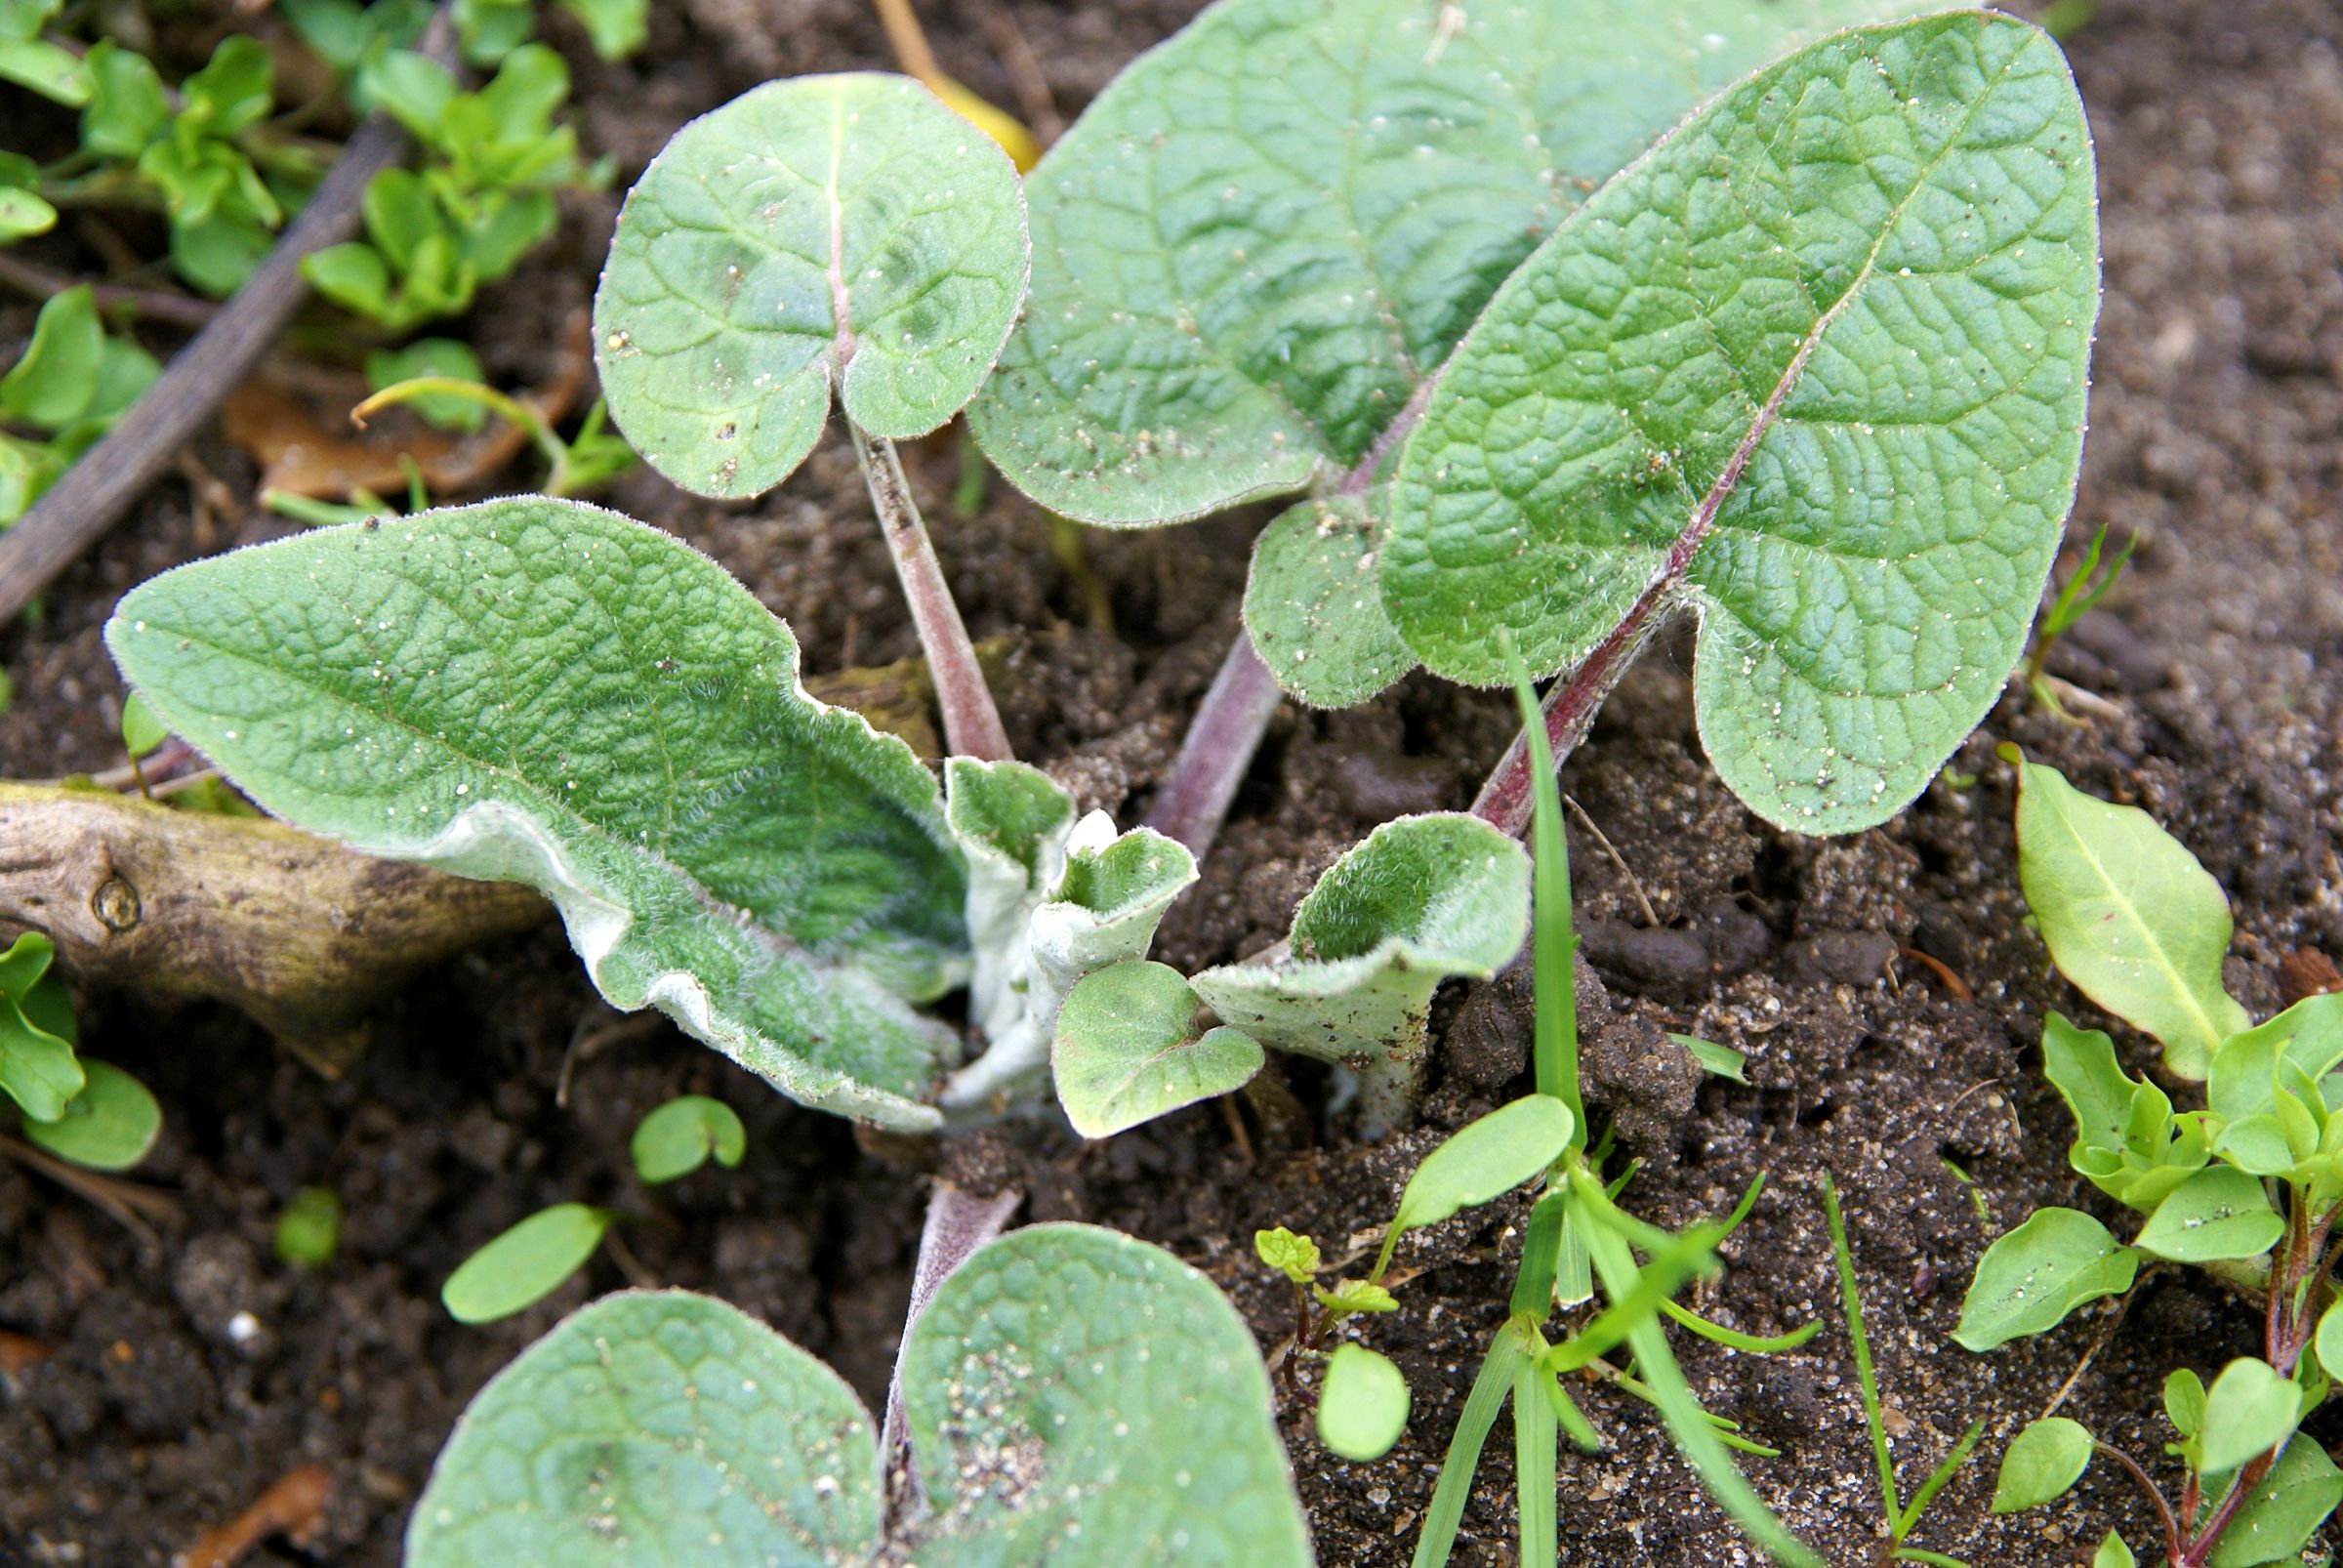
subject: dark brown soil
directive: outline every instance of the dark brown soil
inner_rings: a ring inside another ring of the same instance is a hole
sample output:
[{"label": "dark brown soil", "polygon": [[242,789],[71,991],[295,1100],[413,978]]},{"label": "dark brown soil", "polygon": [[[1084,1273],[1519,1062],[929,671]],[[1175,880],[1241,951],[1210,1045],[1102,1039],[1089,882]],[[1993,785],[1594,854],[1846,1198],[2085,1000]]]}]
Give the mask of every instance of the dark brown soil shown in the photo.
[{"label": "dark brown soil", "polygon": [[[1720,786],[1692,737],[1683,646],[1648,658],[1563,780],[1617,853],[1573,827],[1581,920],[1605,994],[1586,999],[1590,1088],[1645,1168],[1628,1191],[1636,1211],[1669,1225],[1723,1209],[1760,1174],[1769,1186],[1700,1306],[1750,1333],[1830,1320],[1805,1351],[1761,1359],[1680,1340],[1696,1389],[1783,1456],[1747,1465],[1764,1497],[1837,1564],[1872,1562],[1879,1510],[1816,1193],[1826,1166],[1843,1186],[1899,1460],[1910,1487],[1974,1419],[1988,1439],[1914,1539],[1984,1568],[2079,1563],[2111,1522],[2147,1546],[2143,1505],[2099,1471],[2057,1508],[1997,1520],[1985,1507],[2000,1444],[2044,1407],[2108,1327],[2104,1310],[1983,1358],[1948,1339],[1984,1241],[2042,1203],[2107,1207],[2064,1167],[2064,1112],[2038,1080],[2038,1020],[2050,1006],[2095,1022],[2022,924],[1997,740],[2016,740],[2094,791],[2145,804],[2198,851],[2238,905],[2234,988],[2259,1012],[2274,1006],[2280,958],[2305,945],[2343,957],[2343,18],[2327,0],[2109,0],[2071,48],[2099,137],[2109,286],[2076,540],[2103,522],[2141,539],[2126,584],[2052,659],[2052,671],[2104,699],[2077,727],[2011,698],[1904,818],[1851,841],[1798,842],[1758,824]],[[144,1239],[46,1178],[0,1160],[0,1327],[50,1351],[0,1384],[0,1564],[158,1565],[304,1461],[338,1478],[319,1539],[250,1561],[387,1565],[432,1458],[468,1394],[565,1309],[625,1280],[610,1260],[518,1320],[465,1329],[438,1308],[436,1287],[466,1252],[538,1205],[576,1197],[626,1208],[642,1276],[719,1292],[832,1362],[876,1400],[894,1350],[925,1179],[674,1034],[608,1014],[552,929],[475,952],[387,1009],[374,1051],[345,1082],[324,1084],[234,1013],[87,996],[89,1045],[144,1077],[168,1108],[164,1143],[137,1177],[175,1196],[180,1216]],[[1231,633],[1250,520],[1087,541],[1116,624],[1093,627],[1039,515],[996,481],[977,517],[950,516],[955,436],[912,454],[950,574],[979,637],[1008,636],[1011,739],[1093,804],[1136,816]],[[1525,1015],[1502,985],[1442,1002],[1442,1059],[1423,1129],[1367,1147],[1323,1119],[1323,1084],[1295,1072],[1286,1115],[1246,1109],[1250,1156],[1213,1106],[1099,1145],[986,1146],[1029,1190],[1031,1217],[1090,1218],[1167,1244],[1223,1283],[1273,1346],[1293,1303],[1250,1256],[1254,1227],[1292,1223],[1341,1254],[1382,1222],[1412,1164],[1442,1133],[1522,1090]],[[1162,955],[1182,966],[1233,956],[1279,932],[1317,870],[1390,814],[1461,805],[1508,732],[1505,705],[1419,681],[1358,714],[1281,718],[1204,879],[1167,924]],[[1297,1407],[1285,1420],[1323,1563],[1374,1568],[1406,1563],[1446,1438],[1509,1285],[1521,1215],[1500,1204],[1402,1248],[1404,1310],[1363,1331],[1404,1366],[1418,1400],[1408,1438],[1373,1466],[1333,1461]],[[714,552],[798,630],[815,669],[883,662],[915,649],[848,453],[832,444],[777,497],[719,508],[637,475],[612,500]],[[198,509],[176,478],[57,589],[38,626],[0,634],[17,702],[0,720],[0,773],[30,778],[113,764],[119,689],[96,632],[119,593],[163,566],[282,529],[272,518]],[[574,50],[587,142],[634,169],[680,121],[766,75],[887,62],[859,0],[690,0],[661,7],[641,63],[604,68]],[[1594,1384],[1581,1396],[1612,1447],[1562,1461],[1564,1563],[1670,1568],[1751,1561],[1641,1405]],[[1187,14],[1187,0],[958,0],[925,8],[944,65],[998,102],[1019,101],[1001,61],[1004,23],[1023,33],[1065,112]],[[2155,1390],[2172,1366],[2211,1367],[2257,1344],[2250,1312],[2186,1275],[2154,1274],[2064,1407],[2145,1461],[2161,1452]],[[470,325],[496,374],[533,380],[588,288],[610,208],[581,202],[559,244],[487,301]],[[684,1090],[722,1095],[749,1123],[749,1161],[648,1194],[626,1170],[626,1135],[644,1109]],[[272,1258],[272,1218],[301,1185],[333,1186],[349,1210],[340,1257],[309,1274]],[[1510,1438],[1499,1425],[1456,1560],[1513,1563]],[[1748,1052],[1749,1086],[1698,1080],[1659,1036],[1687,1029]],[[194,453],[245,506],[250,465],[210,437]],[[1962,1001],[1903,948],[1936,959],[1975,992]]]}]

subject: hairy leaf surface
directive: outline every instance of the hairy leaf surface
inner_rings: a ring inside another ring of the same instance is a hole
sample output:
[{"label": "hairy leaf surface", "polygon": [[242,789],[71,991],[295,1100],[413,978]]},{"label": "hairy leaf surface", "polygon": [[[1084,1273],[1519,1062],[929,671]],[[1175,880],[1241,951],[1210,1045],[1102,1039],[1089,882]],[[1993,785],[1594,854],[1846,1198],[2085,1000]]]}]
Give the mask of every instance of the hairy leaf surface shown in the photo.
[{"label": "hairy leaf surface", "polygon": [[711,560],[658,531],[578,503],[522,498],[325,530],[178,568],[127,595],[105,634],[117,660],[153,709],[272,812],[370,852],[537,887],[555,900],[598,990],[619,1008],[656,1007],[799,1101],[894,1127],[932,1126],[936,1112],[917,1102],[959,1050],[951,1032],[914,1011],[966,976],[966,866],[946,828],[936,783],[906,745],[804,695],[791,633]]},{"label": "hairy leaf surface", "polygon": [[683,127],[648,167],[623,209],[596,304],[596,360],[613,420],[658,471],[684,488],[715,497],[756,495],[787,477],[814,443],[837,387],[847,417],[879,436],[915,437],[946,422],[982,385],[1018,310],[1028,264],[1023,205],[1014,168],[996,144],[907,77],[850,72],[771,82]]},{"label": "hairy leaf surface", "polygon": [[1402,818],[1379,828],[1325,873],[1296,912],[1284,959],[1223,966],[1194,976],[1193,987],[1220,1019],[1268,1047],[1335,1062],[1362,1063],[1420,1049],[1432,993],[1444,977],[1487,978],[1518,954],[1529,928],[1529,862],[1519,844],[1477,818],[1451,813]]},{"label": "hairy leaf surface", "polygon": [[711,1568],[826,1568],[877,1558],[883,1505],[877,1445],[868,1417],[850,1388],[822,1363],[721,1300],[680,1292],[627,1292],[603,1298],[568,1317],[497,1376],[473,1400],[439,1458],[407,1532],[407,1560],[417,1568],[468,1568],[490,1563],[560,1563],[566,1568],[638,1568],[686,1562]]},{"label": "hairy leaf surface", "polygon": [[[1354,516],[1347,551],[1302,552],[1290,516],[1249,592],[1248,623],[1288,690],[1321,707],[1356,702],[1414,665],[1363,585],[1373,588],[1381,501],[1361,499],[1459,339],[1500,282],[1578,203],[1707,95],[1794,43],[1839,26],[1925,10],[1927,0],[1684,0],[1660,8],[1573,0],[1430,8],[1405,0],[1224,0],[1118,77],[1029,176],[1035,261],[1027,311],[970,418],[989,455],[1012,480],[1051,508],[1091,522],[1139,526],[1197,516],[1249,498],[1308,488]],[[1295,636],[1321,636],[1342,646],[1341,658],[1295,659]]]},{"label": "hairy leaf surface", "polygon": [[475,1397],[440,1458],[409,1526],[407,1560],[417,1568],[469,1568],[506,1562],[602,1568],[871,1568],[905,1560],[939,1568],[1308,1568],[1311,1556],[1257,1349],[1243,1320],[1208,1278],[1157,1247],[1087,1225],[1053,1224],[1021,1229],[981,1249],[940,1288],[913,1333],[903,1368],[906,1416],[930,1508],[886,1539],[876,1428],[850,1388],[823,1364],[725,1302],[681,1292],[622,1292],[578,1311],[530,1348]]},{"label": "hairy leaf surface", "polygon": [[1056,1093],[1074,1129],[1087,1138],[1103,1138],[1190,1103],[1238,1089],[1259,1071],[1265,1059],[1260,1046],[1237,1029],[1213,1025],[1202,1001],[1175,969],[1159,963],[1135,961],[1117,964],[1085,977],[1067,997],[1059,1017],[1051,1059]]},{"label": "hairy leaf surface", "polygon": [[939,1481],[936,1509],[910,1555],[925,1568],[1019,1568],[1046,1562],[1084,1568],[1306,1568],[1312,1559],[1258,1348],[1243,1319],[1208,1278],[1160,1249],[1097,1227],[1049,1223],[1016,1231],[983,1249],[943,1284],[921,1323],[902,1370],[905,1411],[923,1474]]},{"label": "hairy leaf surface", "polygon": [[1507,630],[1537,673],[1570,667],[1615,634],[1687,603],[1701,615],[1695,703],[1710,758],[1739,796],[1769,821],[1803,832],[1848,832],[1884,820],[1915,795],[1991,705],[2019,655],[2075,491],[2098,277],[2093,158],[2079,102],[2057,46],[2028,23],[1966,11],[1840,35],[1804,49],[1725,92],[1592,197],[1508,280],[1459,348],[1399,461],[1381,562],[1385,608],[1404,639],[1434,672],[1481,684],[1507,679],[1498,633]]}]

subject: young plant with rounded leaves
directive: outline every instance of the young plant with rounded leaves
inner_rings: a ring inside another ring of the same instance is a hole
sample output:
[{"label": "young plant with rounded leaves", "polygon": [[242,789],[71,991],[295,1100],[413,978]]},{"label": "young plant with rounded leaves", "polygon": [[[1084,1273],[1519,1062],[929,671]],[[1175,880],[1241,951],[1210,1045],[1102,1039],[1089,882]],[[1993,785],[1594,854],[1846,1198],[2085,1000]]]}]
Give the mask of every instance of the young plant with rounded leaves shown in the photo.
[{"label": "young plant with rounded leaves", "polygon": [[[2263,1300],[2264,1354],[2231,1361],[2208,1391],[2184,1368],[2166,1382],[2165,1401],[2185,1477],[2178,1501],[2167,1499],[2135,1461],[2068,1418],[2046,1418],[2024,1430],[2005,1454],[1994,1508],[2009,1512],[2062,1497],[2097,1453],[2116,1461],[2154,1501],[2170,1568],[2240,1568],[2290,1559],[2343,1500],[2343,1474],[2298,1426],[2343,1374],[2343,1313],[2336,1309],[2329,1240],[2343,1212],[2343,995],[2314,995],[2258,1026],[2222,986],[2221,962],[2232,929],[2228,904],[2215,881],[2144,812],[2080,794],[2050,766],[2019,761],[2018,869],[2038,927],[2059,969],[2097,1004],[2160,1040],[2168,1072],[2204,1081],[2205,1109],[2179,1112],[2157,1083],[2125,1074],[2110,1037],[2050,1012],[2043,1031],[2044,1072],[2073,1113],[2072,1167],[2108,1196],[2144,1217],[2129,1244],[2079,1210],[2046,1207],[1995,1241],[1977,1266],[1954,1338],[1978,1352],[2053,1328],[2080,1303],[2128,1291],[2147,1259],[2199,1266]],[[2131,1563],[2131,1547],[2111,1532],[2101,1561]]]},{"label": "young plant with rounded leaves", "polygon": [[885,1474],[876,1425],[845,1383],[821,1363],[729,1305],[688,1293],[622,1292],[576,1312],[500,1374],[473,1401],[438,1461],[408,1530],[406,1560],[417,1568],[520,1561],[641,1568],[657,1564],[829,1564],[856,1568],[912,1560],[941,1568],[1003,1568],[1045,1560],[1068,1568],[1306,1568],[1312,1556],[1251,1331],[1207,1278],[1157,1248],[1086,1225],[1048,1224],[1016,1231],[980,1249],[943,1283],[912,1331],[900,1376],[914,1472],[902,1490]]},{"label": "young plant with rounded leaves", "polygon": [[[1853,831],[1909,802],[1990,703],[2018,655],[2074,487],[2097,268],[2089,138],[2056,46],[2012,20],[1963,13],[1845,34],[1797,52],[1734,86],[1648,150],[1706,92],[1829,27],[1911,13],[1910,4],[1684,5],[1626,16],[1560,0],[1470,15],[1243,0],[1218,6],[1124,76],[1034,170],[1032,302],[972,419],[989,456],[1045,505],[1109,526],[1173,522],[1264,495],[1306,492],[1261,538],[1246,606],[1251,644],[1234,649],[1152,820],[1185,843],[1207,844],[1277,692],[1335,707],[1363,700],[1419,662],[1460,681],[1501,680],[1493,633],[1509,626],[1540,673],[1572,672],[1549,697],[1548,728],[1573,743],[1641,643],[1681,607],[1702,619],[1701,722],[1729,782],[1760,813],[1802,831]],[[1528,816],[1524,754],[1516,748],[1475,809],[1512,831]]]}]

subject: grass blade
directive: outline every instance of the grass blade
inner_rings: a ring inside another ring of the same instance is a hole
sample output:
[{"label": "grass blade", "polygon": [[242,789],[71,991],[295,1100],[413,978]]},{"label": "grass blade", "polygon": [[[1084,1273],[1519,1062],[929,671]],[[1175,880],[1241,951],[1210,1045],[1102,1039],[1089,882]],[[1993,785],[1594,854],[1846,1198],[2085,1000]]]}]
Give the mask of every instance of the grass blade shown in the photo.
[{"label": "grass blade", "polygon": [[1861,1397],[1871,1440],[1881,1492],[1884,1515],[1892,1523],[1903,1516],[1903,1506],[1897,1491],[1892,1459],[1883,1422],[1875,1375],[1864,1325],[1857,1279],[1834,1183],[1827,1170],[1822,1177],[1822,1191],[1847,1326],[1858,1373]]},{"label": "grass blade", "polygon": [[1532,937],[1535,989],[1534,1059],[1539,1092],[1558,1095],[1570,1105],[1578,1121],[1571,1147],[1583,1149],[1587,1135],[1578,1062],[1578,1032],[1574,957],[1578,944],[1572,922],[1572,894],[1560,795],[1543,717],[1527,668],[1506,637],[1504,643],[1522,714],[1533,787],[1534,925]]},{"label": "grass blade", "polygon": [[1451,1554],[1485,1441],[1511,1389],[1520,1365],[1528,1359],[1528,1347],[1521,1333],[1509,1323],[1496,1335],[1472,1386],[1444,1459],[1410,1568],[1442,1568]]},{"label": "grass blade", "polygon": [[1524,1358],[1515,1369],[1513,1392],[1520,1557],[1521,1568],[1551,1568],[1558,1562],[1558,1532],[1556,1483],[1558,1412],[1541,1384],[1552,1382],[1534,1358]]}]

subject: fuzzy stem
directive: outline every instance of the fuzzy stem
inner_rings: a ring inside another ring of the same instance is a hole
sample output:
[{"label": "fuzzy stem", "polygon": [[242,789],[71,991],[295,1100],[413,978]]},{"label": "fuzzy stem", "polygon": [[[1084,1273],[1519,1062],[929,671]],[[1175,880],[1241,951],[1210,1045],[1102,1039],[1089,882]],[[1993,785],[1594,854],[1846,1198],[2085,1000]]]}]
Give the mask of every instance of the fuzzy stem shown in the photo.
[{"label": "fuzzy stem", "polygon": [[845,421],[934,681],[949,753],[990,762],[1007,761],[1013,757],[995,703],[913,497],[892,442]]},{"label": "fuzzy stem", "polygon": [[[1648,591],[1614,629],[1566,679],[1553,684],[1543,703],[1546,732],[1557,768],[1585,736],[1602,705],[1662,623],[1662,593]],[[1529,825],[1533,804],[1531,769],[1526,731],[1517,736],[1474,801],[1471,812],[1516,838]]]},{"label": "fuzzy stem", "polygon": [[1147,819],[1147,825],[1181,844],[1201,860],[1213,844],[1270,719],[1283,697],[1274,676],[1254,650],[1250,633],[1241,629],[1190,727],[1174,764]]},{"label": "fuzzy stem", "polygon": [[916,1261],[905,1326],[887,1391],[882,1436],[882,1452],[891,1511],[905,1513],[920,1496],[920,1485],[910,1451],[901,1386],[914,1331],[942,1284],[977,1250],[1000,1235],[1023,1195],[1014,1189],[979,1197],[967,1194],[948,1180],[938,1178],[931,1193]]}]

